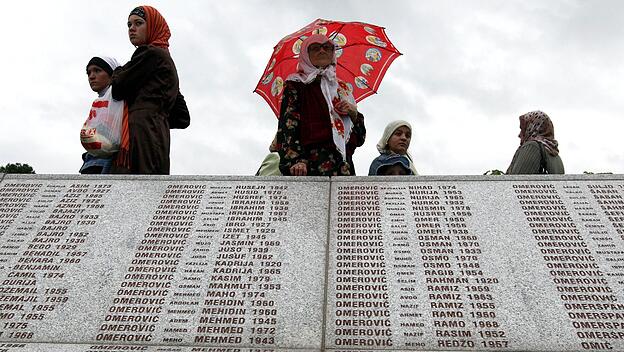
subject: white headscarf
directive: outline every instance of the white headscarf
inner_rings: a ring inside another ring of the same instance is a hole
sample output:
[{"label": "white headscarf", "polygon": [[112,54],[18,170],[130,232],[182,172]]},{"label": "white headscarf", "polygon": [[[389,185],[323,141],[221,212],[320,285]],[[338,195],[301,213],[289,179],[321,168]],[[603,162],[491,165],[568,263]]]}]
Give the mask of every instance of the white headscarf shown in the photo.
[{"label": "white headscarf", "polygon": [[[87,68],[87,70],[90,65],[95,65],[108,72],[110,71],[112,76],[112,71],[114,71],[120,65],[117,61],[117,60],[111,57],[103,56],[93,56],[95,57],[91,58],[86,67]],[[107,67],[103,66],[105,65],[109,67]]]},{"label": "white headscarf", "polygon": [[111,57],[103,56],[99,56],[99,58],[100,58],[106,62],[111,68],[113,70],[120,66],[120,65],[116,59]]},{"label": "white headscarf", "polygon": [[[104,56],[99,56],[99,58],[105,61],[110,67],[113,71],[118,67],[121,66],[115,58]],[[101,93],[104,93],[109,89],[111,88],[111,85],[110,85]]]},{"label": "white headscarf", "polygon": [[[395,154],[388,147],[388,142],[390,138],[396,130],[400,127],[404,126],[408,128],[412,132],[412,128],[408,121],[401,120],[397,120],[391,122],[387,125],[381,138],[376,146],[380,154]],[[418,174],[409,151],[406,151],[406,156],[409,160],[410,164],[410,168],[414,175],[419,175]]]},{"label": "white headscarf", "polygon": [[[314,34],[304,40],[301,46],[298,62],[298,71],[288,76],[287,80],[308,84],[312,82],[319,76],[321,77],[321,90],[329,109],[332,128],[333,141],[337,149],[343,156],[343,160],[347,160],[346,151],[346,145],[349,139],[353,125],[351,119],[347,116],[340,116],[334,107],[334,101],[341,99],[338,92],[339,86],[338,80],[336,74],[336,51],[334,50],[331,64],[324,68],[318,68],[312,64],[308,52],[308,47],[312,44],[317,43],[322,44],[327,42],[334,43],[325,36],[320,34]],[[354,97],[347,90],[342,98],[355,105]]]},{"label": "white headscarf", "polygon": [[[110,71],[112,77],[112,72],[120,65],[117,60],[111,57],[103,56],[96,56],[91,59],[87,65],[87,69],[92,64],[97,66],[106,71]],[[110,89],[110,85],[104,89],[97,93],[101,97]],[[103,65],[107,65],[109,67],[104,67]]]}]

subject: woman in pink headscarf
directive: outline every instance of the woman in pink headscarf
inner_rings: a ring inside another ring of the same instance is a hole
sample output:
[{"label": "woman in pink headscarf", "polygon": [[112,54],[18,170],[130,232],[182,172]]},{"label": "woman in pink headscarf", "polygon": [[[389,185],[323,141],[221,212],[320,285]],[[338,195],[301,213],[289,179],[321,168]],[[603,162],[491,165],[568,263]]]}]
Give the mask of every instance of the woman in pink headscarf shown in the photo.
[{"label": "woman in pink headscarf", "polygon": [[358,111],[348,85],[336,78],[336,48],[333,42],[323,35],[315,34],[305,39],[302,44],[298,61],[298,71],[287,78],[284,90],[280,113],[276,147],[280,156],[280,170],[283,175],[303,176],[307,175],[320,176],[346,176],[355,174],[352,158],[355,149],[364,143],[365,135],[364,117]]}]

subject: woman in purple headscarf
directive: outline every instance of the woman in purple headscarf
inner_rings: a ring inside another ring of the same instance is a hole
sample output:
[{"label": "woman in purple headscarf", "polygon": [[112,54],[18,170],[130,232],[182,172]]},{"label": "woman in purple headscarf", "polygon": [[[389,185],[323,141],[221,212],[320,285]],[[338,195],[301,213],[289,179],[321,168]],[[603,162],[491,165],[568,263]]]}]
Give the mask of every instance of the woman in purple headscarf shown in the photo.
[{"label": "woman in purple headscarf", "polygon": [[348,85],[336,78],[336,48],[333,42],[323,35],[315,34],[305,39],[302,44],[298,61],[298,71],[287,78],[281,106],[276,145],[280,158],[280,170],[283,175],[304,176],[346,176],[355,174],[352,158],[355,149],[364,143],[365,135],[364,116],[359,113]]}]

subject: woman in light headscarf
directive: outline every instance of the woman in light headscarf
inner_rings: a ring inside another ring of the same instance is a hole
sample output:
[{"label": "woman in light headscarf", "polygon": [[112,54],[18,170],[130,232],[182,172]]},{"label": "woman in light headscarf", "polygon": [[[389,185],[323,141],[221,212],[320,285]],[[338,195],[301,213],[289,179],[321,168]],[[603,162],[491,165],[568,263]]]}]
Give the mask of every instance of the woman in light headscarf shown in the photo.
[{"label": "woman in light headscarf", "polygon": [[409,168],[411,171],[410,175],[418,175],[411,156],[408,151],[411,139],[412,131],[411,125],[406,121],[401,120],[397,120],[389,123],[384,130],[384,132],[376,147],[380,154],[381,155],[373,160],[369,169],[369,176],[377,175],[380,168],[388,157],[396,154],[405,156],[409,161]]},{"label": "woman in light headscarf", "polygon": [[519,117],[520,123],[520,132],[518,136],[520,139],[520,146],[517,150],[507,171],[507,174],[564,174],[564,167],[561,159],[559,155],[558,144],[554,137],[554,127],[548,115],[540,111],[533,111]]},{"label": "woman in light headscarf", "polygon": [[[110,88],[113,70],[119,66],[118,61],[110,57],[102,56],[91,58],[86,67],[86,71],[89,84],[92,90],[98,94],[98,98],[103,98]],[[97,156],[92,152],[86,152],[82,154],[83,164],[79,171],[82,174],[106,174],[110,172],[112,161],[112,156],[108,157]],[[90,118],[95,112],[96,102],[91,105]],[[123,104],[123,102],[109,102],[112,104]],[[107,101],[106,108],[110,105]],[[118,112],[123,108],[120,106]]]},{"label": "woman in light headscarf", "polygon": [[303,40],[298,61],[298,71],[286,79],[280,113],[276,145],[280,158],[280,170],[284,175],[303,176],[307,175],[324,176],[346,176],[355,174],[352,158],[355,149],[364,143],[365,135],[364,117],[358,111],[348,85],[336,78],[336,48],[333,42],[324,35],[315,34]]},{"label": "woman in light headscarf", "polygon": [[121,146],[112,168],[111,173],[150,174],[169,174],[170,170],[169,152],[171,128],[186,128],[191,122],[184,98],[180,93],[177,71],[168,49],[169,45],[170,31],[165,19],[155,8],[148,6],[139,6],[131,11],[127,23],[130,42],[137,48],[128,63],[114,71],[112,79],[113,98],[126,101],[128,105],[128,117],[122,124],[122,133]]}]

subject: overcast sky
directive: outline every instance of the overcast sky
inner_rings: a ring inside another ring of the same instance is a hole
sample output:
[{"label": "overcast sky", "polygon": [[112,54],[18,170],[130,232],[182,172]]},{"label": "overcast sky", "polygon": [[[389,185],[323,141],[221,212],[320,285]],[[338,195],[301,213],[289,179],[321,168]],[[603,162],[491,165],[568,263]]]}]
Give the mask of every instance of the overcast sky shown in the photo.
[{"label": "overcast sky", "polygon": [[[253,175],[267,152],[278,123],[272,111],[259,95],[252,93],[278,40],[318,18],[367,22],[385,27],[389,38],[403,54],[389,68],[377,94],[359,103],[359,109],[365,116],[368,133],[365,145],[357,150],[354,158],[359,176],[366,174],[371,161],[378,155],[375,146],[386,124],[393,119],[408,119],[414,128],[410,150],[421,175],[478,175],[490,169],[506,169],[518,145],[518,115],[539,109],[551,116],[567,173],[602,172],[624,173],[624,154],[622,136],[624,102],[624,1],[279,1],[168,1],[148,2],[162,12],[171,30],[170,48],[191,115],[190,128],[172,131],[171,174]],[[0,63],[3,79],[0,86],[0,166],[10,162],[28,163],[39,173],[77,173],[81,165],[79,133],[95,95],[89,88],[84,66],[92,56],[110,55],[125,64],[135,49],[128,41],[126,23],[129,11],[139,3],[130,0],[3,2],[0,18],[3,41]]]}]

